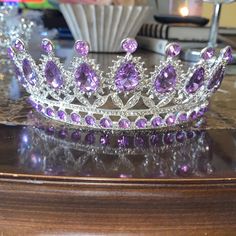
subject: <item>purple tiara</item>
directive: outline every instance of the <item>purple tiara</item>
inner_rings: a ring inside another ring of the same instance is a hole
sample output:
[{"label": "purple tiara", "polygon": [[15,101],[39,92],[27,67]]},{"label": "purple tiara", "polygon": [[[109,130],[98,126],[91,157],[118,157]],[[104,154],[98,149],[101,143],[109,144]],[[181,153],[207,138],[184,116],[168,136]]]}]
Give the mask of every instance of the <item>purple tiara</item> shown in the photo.
[{"label": "purple tiara", "polygon": [[9,55],[17,69],[17,77],[30,95],[30,99],[34,108],[45,116],[52,119],[77,126],[91,128],[121,130],[153,129],[179,125],[189,122],[193,122],[203,116],[207,109],[209,98],[220,86],[224,76],[226,66],[232,59],[232,49],[228,46],[222,49],[219,56],[215,57],[213,48],[202,49],[200,61],[186,71],[182,71],[182,64],[177,58],[181,50],[179,44],[171,43],[166,48],[166,60],[159,63],[151,74],[147,75],[141,58],[132,56],[138,46],[136,40],[128,38],[121,42],[122,49],[126,52],[126,56],[118,56],[107,74],[101,71],[95,61],[89,58],[89,43],[79,40],[75,42],[74,48],[78,56],[74,57],[69,68],[65,68],[54,54],[53,45],[49,39],[42,39],[42,48],[46,54],[42,56],[39,66],[26,51],[23,41],[18,38],[12,48],[8,49]]}]

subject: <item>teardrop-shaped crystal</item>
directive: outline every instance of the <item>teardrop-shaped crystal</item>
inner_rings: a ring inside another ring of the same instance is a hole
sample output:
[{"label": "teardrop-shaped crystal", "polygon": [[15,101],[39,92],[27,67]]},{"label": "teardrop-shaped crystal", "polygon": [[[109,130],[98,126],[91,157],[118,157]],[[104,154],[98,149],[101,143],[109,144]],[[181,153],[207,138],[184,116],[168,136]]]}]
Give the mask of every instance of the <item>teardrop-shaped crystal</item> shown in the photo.
[{"label": "teardrop-shaped crystal", "polygon": [[86,63],[82,63],[77,69],[75,72],[75,80],[80,91],[86,93],[95,92],[98,88],[100,84],[100,80],[98,76],[94,70]]},{"label": "teardrop-shaped crystal", "polygon": [[172,65],[169,65],[160,71],[160,72],[156,77],[154,84],[154,86],[155,90],[159,93],[165,93],[173,91],[176,85],[176,81],[177,75],[175,69]]},{"label": "teardrop-shaped crystal", "polygon": [[222,65],[214,74],[212,78],[209,82],[208,87],[207,87],[209,90],[214,89],[215,92],[218,88],[219,88],[224,77],[224,70]]},{"label": "teardrop-shaped crystal", "polygon": [[45,76],[48,84],[54,88],[60,88],[63,84],[63,80],[61,72],[56,64],[52,61],[48,61],[46,64],[44,71]]},{"label": "teardrop-shaped crystal", "polygon": [[202,67],[198,67],[200,68],[197,68],[195,72],[194,72],[187,85],[186,86],[186,91],[189,93],[194,93],[203,85],[204,79],[204,68]]},{"label": "teardrop-shaped crystal", "polygon": [[115,84],[118,90],[122,92],[126,92],[134,90],[138,85],[139,83],[140,78],[139,73],[133,62],[129,61],[126,62],[120,66],[116,73],[115,78]]},{"label": "teardrop-shaped crystal", "polygon": [[24,59],[22,63],[22,65],[23,73],[26,79],[31,85],[35,85],[37,77],[35,72],[32,68],[30,61],[28,59]]}]

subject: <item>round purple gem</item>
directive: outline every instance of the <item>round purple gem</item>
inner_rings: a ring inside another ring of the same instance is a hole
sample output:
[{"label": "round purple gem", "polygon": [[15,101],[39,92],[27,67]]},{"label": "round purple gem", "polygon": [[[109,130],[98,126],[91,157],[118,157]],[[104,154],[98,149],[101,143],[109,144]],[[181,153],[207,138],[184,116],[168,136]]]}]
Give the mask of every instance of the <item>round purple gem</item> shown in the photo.
[{"label": "round purple gem", "polygon": [[46,132],[51,135],[55,132],[55,128],[53,126],[49,126],[48,128],[47,126]]},{"label": "round purple gem", "polygon": [[129,61],[126,62],[120,66],[116,73],[115,78],[115,84],[118,90],[122,92],[126,92],[134,90],[138,85],[140,80],[139,73],[133,62]]},{"label": "round purple gem", "polygon": [[197,113],[197,117],[199,117],[199,118],[203,116],[206,111],[206,108],[200,108],[198,112]]},{"label": "round purple gem", "polygon": [[85,117],[85,121],[88,125],[93,126],[96,124],[96,121],[94,117],[90,115],[88,115]]},{"label": "round purple gem", "polygon": [[169,145],[173,143],[175,140],[175,138],[174,133],[170,132],[168,132],[164,134],[164,138],[163,139],[165,144]]},{"label": "round purple gem", "polygon": [[81,139],[80,138],[81,136],[79,131],[77,130],[73,132],[72,131],[71,138],[73,141],[77,141]]},{"label": "round purple gem", "polygon": [[75,113],[71,113],[71,120],[76,123],[79,123],[80,121],[80,116],[79,115]]},{"label": "round purple gem", "polygon": [[134,146],[138,148],[141,148],[145,146],[145,137],[143,137],[139,135],[140,136],[136,136],[134,140]]},{"label": "round purple gem", "polygon": [[41,112],[43,108],[42,105],[38,104],[36,108],[37,111],[40,112]]},{"label": "round purple gem", "polygon": [[229,46],[227,46],[227,47],[223,49],[223,59],[226,60],[227,63],[229,63],[233,61],[232,48]]},{"label": "round purple gem", "polygon": [[179,55],[181,51],[181,46],[177,43],[172,43],[168,45],[167,44],[166,51],[166,55],[170,57],[175,57]]},{"label": "round purple gem", "polygon": [[188,139],[192,139],[194,136],[194,132],[190,130],[188,131],[187,132],[187,137]]},{"label": "round purple gem", "polygon": [[26,79],[31,85],[35,85],[37,77],[35,71],[33,69],[29,60],[25,58],[22,63],[22,65],[23,73]]},{"label": "round purple gem", "polygon": [[180,123],[187,122],[188,121],[188,117],[187,113],[183,113],[178,116],[178,120]]},{"label": "round purple gem", "polygon": [[108,118],[102,118],[100,121],[100,125],[104,128],[111,128],[112,126],[112,121]]},{"label": "round purple gem", "polygon": [[185,164],[180,166],[179,166],[177,170],[177,174],[181,176],[186,176],[190,174],[191,173],[191,169],[189,165]]},{"label": "round purple gem", "polygon": [[75,74],[75,80],[80,91],[84,93],[86,93],[95,92],[98,88],[100,84],[100,82],[99,78],[94,70],[86,63],[83,63],[76,69]]},{"label": "round purple gem", "polygon": [[201,52],[201,58],[205,60],[209,60],[209,59],[213,58],[213,57],[215,53],[215,52],[214,48],[210,47],[206,47],[208,48],[204,48]]},{"label": "round purple gem", "polygon": [[155,146],[161,143],[161,138],[159,134],[152,134],[150,137],[150,143],[154,146]]},{"label": "round purple gem", "polygon": [[161,123],[163,122],[161,117],[156,117],[152,119],[151,123],[154,128],[158,127],[163,124]]},{"label": "round purple gem", "polygon": [[183,143],[186,138],[186,133],[183,131],[178,131],[176,134],[176,140],[181,143]]},{"label": "round purple gem", "polygon": [[129,120],[125,118],[124,118],[120,120],[118,124],[120,128],[121,128],[125,129],[130,128],[131,124],[130,120]]},{"label": "round purple gem", "polygon": [[136,40],[132,38],[126,38],[128,39],[124,39],[121,44],[122,48],[125,52],[131,53],[135,52],[138,46],[138,44]]},{"label": "round purple gem", "polygon": [[46,110],[46,114],[51,117],[55,116],[54,115],[54,110],[51,108],[47,108]]},{"label": "round purple gem", "polygon": [[46,52],[47,53],[49,53],[53,51],[53,46],[52,42],[48,39],[47,40],[46,38],[42,40],[41,46],[42,50]]},{"label": "round purple gem", "polygon": [[57,112],[57,114],[59,118],[59,119],[64,120],[66,119],[66,113],[64,111],[60,110]]},{"label": "round purple gem", "polygon": [[168,116],[165,121],[168,126],[176,124],[175,123],[176,117],[174,117],[176,116],[172,114]]},{"label": "round purple gem", "polygon": [[137,120],[136,123],[135,123],[138,128],[145,128],[147,124],[147,119],[143,118],[141,118]]},{"label": "round purple gem", "polygon": [[90,145],[94,144],[96,140],[96,139],[95,135],[93,131],[89,132],[85,137],[85,142]]},{"label": "round purple gem", "polygon": [[109,135],[103,134],[102,136],[101,134],[100,140],[100,144],[103,145],[108,145],[109,143]]},{"label": "round purple gem", "polygon": [[54,88],[60,88],[63,84],[63,80],[62,75],[57,65],[52,61],[48,61],[46,64],[44,71],[45,76],[48,84]]},{"label": "round purple gem", "polygon": [[177,78],[176,72],[173,66],[171,65],[169,65],[160,71],[160,72],[156,77],[154,84],[154,86],[155,90],[159,93],[165,93],[173,91],[176,85],[176,76]]},{"label": "round purple gem", "polygon": [[10,59],[13,59],[14,55],[14,52],[12,48],[10,47],[7,48],[7,53]]},{"label": "round purple gem", "polygon": [[187,85],[186,86],[186,91],[189,93],[194,93],[203,85],[204,79],[204,72],[205,72],[203,67],[198,67],[200,68],[197,68],[195,72],[194,72]]},{"label": "round purple gem", "polygon": [[213,89],[213,91],[216,91],[220,86],[224,77],[224,72],[225,72],[222,65],[221,67],[220,65],[220,67],[214,74],[212,78],[209,82],[207,87],[209,90]]},{"label": "round purple gem", "polygon": [[197,119],[197,115],[196,111],[192,111],[190,115],[189,116],[190,120],[194,121],[195,120]]},{"label": "round purple gem", "polygon": [[124,148],[125,148],[129,146],[129,138],[126,136],[122,136],[118,138],[117,143],[118,141],[118,146]]},{"label": "round purple gem", "polygon": [[68,136],[68,132],[67,129],[63,128],[60,130],[59,130],[58,134],[60,138],[64,138],[63,139],[67,137]]},{"label": "round purple gem", "polygon": [[25,47],[23,41],[19,39],[16,39],[15,43],[14,44],[15,49],[20,52],[25,50]]},{"label": "round purple gem", "polygon": [[81,56],[86,56],[89,52],[89,45],[86,41],[78,40],[75,42],[74,48],[77,53]]}]

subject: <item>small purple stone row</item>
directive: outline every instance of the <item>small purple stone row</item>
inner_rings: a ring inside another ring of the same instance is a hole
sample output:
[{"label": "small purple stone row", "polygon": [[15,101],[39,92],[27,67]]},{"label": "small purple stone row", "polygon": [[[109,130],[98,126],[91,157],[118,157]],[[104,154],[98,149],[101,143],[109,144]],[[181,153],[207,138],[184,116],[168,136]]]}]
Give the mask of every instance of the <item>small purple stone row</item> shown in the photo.
[{"label": "small purple stone row", "polygon": [[[59,138],[66,139],[70,139],[75,142],[81,142],[88,145],[92,145],[96,144],[104,146],[110,145],[112,143],[112,146],[116,147],[127,148],[148,148],[151,146],[158,146],[158,147],[175,144],[176,143],[183,143],[190,139],[201,136],[203,131],[198,131],[190,130],[186,131],[182,130],[178,131],[174,131],[160,132],[156,133],[156,132],[144,134],[142,133],[137,133],[134,135],[119,134],[114,139],[114,133],[112,136],[108,133],[100,132],[100,135],[97,135],[94,131],[90,131],[86,132],[78,130],[69,130],[63,127],[59,130],[52,126],[48,126],[36,125],[38,129],[45,131],[46,134],[51,135],[58,135]],[[113,140],[116,140],[116,143],[110,142]]]},{"label": "small purple stone row", "polygon": [[[118,122],[118,128],[125,130],[132,129],[132,124],[135,123],[135,128],[139,129],[158,128],[169,126],[172,126],[189,122],[192,122],[202,117],[207,111],[207,107],[203,107],[189,112],[180,112],[176,115],[174,114],[170,114],[166,115],[164,119],[160,116],[155,116],[151,119],[150,124],[146,118],[138,118],[135,122],[131,122],[128,118],[121,118]],[[79,125],[83,126],[83,121],[81,116],[77,113],[73,112],[68,115],[65,111],[61,110],[55,110],[49,107],[42,108],[43,106],[32,101],[30,102],[34,109],[50,118],[64,122],[68,121],[68,122],[79,126]],[[107,117],[102,117],[99,122],[99,127],[107,129],[113,129],[115,128],[111,119]],[[92,115],[88,114],[83,118],[86,125],[90,127],[97,127],[97,122],[96,118]]]}]

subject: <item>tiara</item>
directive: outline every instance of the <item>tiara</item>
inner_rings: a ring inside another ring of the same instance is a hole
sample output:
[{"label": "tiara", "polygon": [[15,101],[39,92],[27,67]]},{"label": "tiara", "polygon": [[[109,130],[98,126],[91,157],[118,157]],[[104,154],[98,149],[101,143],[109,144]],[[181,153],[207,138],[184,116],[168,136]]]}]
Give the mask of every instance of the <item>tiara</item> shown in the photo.
[{"label": "tiara", "polygon": [[63,172],[64,175],[70,174],[84,176],[99,174],[100,177],[105,176],[125,178],[126,177],[146,176],[146,177],[195,176],[210,175],[213,171],[211,160],[212,156],[212,151],[210,147],[210,138],[204,130],[196,130],[190,129],[174,131],[168,131],[158,132],[154,130],[130,132],[121,132],[117,133],[101,130],[82,130],[57,126],[51,122],[44,122],[35,114],[27,120],[31,125],[22,129],[19,153],[21,167],[31,172],[42,173],[49,175],[55,175]]},{"label": "tiara", "polygon": [[106,74],[100,70],[100,66],[88,56],[90,46],[87,42],[79,40],[75,42],[74,48],[77,55],[72,60],[69,67],[65,68],[58,58],[54,54],[54,48],[52,42],[46,38],[42,40],[42,48],[45,53],[40,60],[39,66],[25,49],[23,41],[19,39],[8,49],[9,55],[17,69],[17,78],[29,94],[32,106],[40,113],[47,117],[64,123],[87,128],[91,128],[119,130],[132,130],[162,128],[193,122],[203,116],[207,109],[209,98],[220,86],[224,76],[226,66],[232,59],[232,49],[228,46],[221,50],[219,57],[215,57],[214,49],[209,47],[202,50],[199,62],[184,71],[183,66],[177,57],[181,51],[179,44],[171,43],[166,48],[166,60],[160,61],[159,65],[156,65],[154,71],[147,75],[145,66],[140,57],[132,56],[138,46],[135,39],[127,38],[121,42],[122,49],[126,52],[126,56],[118,56]]}]

